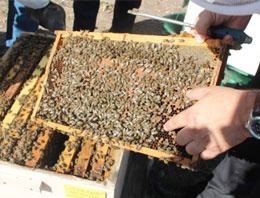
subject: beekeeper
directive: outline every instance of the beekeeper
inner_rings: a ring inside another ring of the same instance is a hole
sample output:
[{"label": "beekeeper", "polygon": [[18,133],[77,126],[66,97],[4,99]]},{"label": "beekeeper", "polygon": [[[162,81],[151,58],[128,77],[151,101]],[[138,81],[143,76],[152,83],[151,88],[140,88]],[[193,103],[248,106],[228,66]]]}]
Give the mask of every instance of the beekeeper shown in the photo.
[{"label": "beekeeper", "polygon": [[65,13],[64,9],[60,6],[48,0],[18,0],[20,1],[15,0],[13,1],[9,0],[7,26],[7,32],[6,47],[10,47],[19,35],[23,32],[34,32],[38,30],[38,25],[40,25],[51,31],[58,30],[65,30]]},{"label": "beekeeper", "polygon": [[[249,89],[243,90],[221,87],[196,88],[187,92],[187,97],[198,102],[191,107],[177,115],[172,117],[165,125],[165,130],[170,131],[181,127],[176,140],[178,144],[186,147],[186,151],[193,155],[199,154],[204,159],[212,159],[222,153],[226,152],[225,157],[213,172],[213,176],[204,191],[197,197],[202,198],[231,198],[236,197],[251,198],[260,197],[260,93],[260,74],[259,69]],[[229,27],[243,30],[247,26],[252,14],[260,12],[260,0],[194,0],[192,1],[205,8],[199,15],[194,29],[192,33],[199,42],[203,42],[208,38],[207,31],[210,26],[224,25]],[[228,35],[223,39],[228,40],[232,40],[232,36]]]},{"label": "beekeeper", "polygon": [[30,17],[36,21],[41,25],[46,28],[52,31],[57,30],[64,30],[65,28],[65,13],[64,9],[60,6],[48,0],[36,0],[38,1],[32,0],[17,0],[19,1],[25,6],[27,7],[26,11],[29,16]]}]

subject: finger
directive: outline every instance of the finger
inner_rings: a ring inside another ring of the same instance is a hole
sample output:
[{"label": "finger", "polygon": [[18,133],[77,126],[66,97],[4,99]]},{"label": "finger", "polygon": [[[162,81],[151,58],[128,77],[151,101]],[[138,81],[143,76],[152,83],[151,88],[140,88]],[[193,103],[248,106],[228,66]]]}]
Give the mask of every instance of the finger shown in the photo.
[{"label": "finger", "polygon": [[190,29],[189,33],[195,37],[195,35],[198,33],[194,30],[196,29]]},{"label": "finger", "polygon": [[206,150],[202,151],[200,155],[202,159],[207,160],[209,160],[215,158],[216,156],[220,154],[217,150],[208,149],[204,149]]},{"label": "finger", "polygon": [[209,36],[197,33],[195,33],[195,38],[198,43],[203,43],[207,38],[208,40]]},{"label": "finger", "polygon": [[164,124],[164,130],[169,131],[176,129],[182,128],[183,127],[187,125],[187,121],[186,114],[188,110],[189,112],[189,109],[186,110],[180,113],[179,114],[174,116]]},{"label": "finger", "polygon": [[224,41],[231,42],[233,41],[233,37],[230,35],[226,35],[223,39]]},{"label": "finger", "polygon": [[187,153],[189,153],[191,155],[196,155],[202,152],[205,148],[205,146],[201,143],[197,141],[191,141],[188,145],[187,143],[186,149]]},{"label": "finger", "polygon": [[203,43],[206,39],[211,38],[207,35],[201,34],[195,29],[191,29],[190,31],[191,35],[195,38],[198,43]]},{"label": "finger", "polygon": [[192,100],[199,100],[205,96],[212,88],[213,87],[200,87],[202,88],[197,88],[187,91],[186,96]]},{"label": "finger", "polygon": [[178,132],[176,138],[176,143],[181,146],[185,146],[186,145],[192,141],[193,141],[194,138],[193,137],[195,132],[191,129],[187,128],[184,128]]},{"label": "finger", "polygon": [[210,12],[206,10],[202,11],[196,19],[195,28],[195,29],[197,33],[197,34],[204,35],[206,37],[208,37],[208,28],[212,25],[214,24],[214,18],[212,16],[211,12]]}]

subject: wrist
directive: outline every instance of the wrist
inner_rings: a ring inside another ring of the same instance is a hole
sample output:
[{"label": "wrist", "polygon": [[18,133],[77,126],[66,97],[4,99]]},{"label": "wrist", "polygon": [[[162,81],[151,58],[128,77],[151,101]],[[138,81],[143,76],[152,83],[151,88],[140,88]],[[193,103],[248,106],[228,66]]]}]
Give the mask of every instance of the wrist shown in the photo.
[{"label": "wrist", "polygon": [[244,123],[246,134],[244,134],[248,137],[252,137],[253,136],[248,127],[249,122],[252,118],[252,113],[255,106],[256,101],[258,93],[259,93],[259,90],[249,90],[251,91],[247,91],[246,103],[247,105],[245,107],[245,113],[243,117],[244,117],[242,123]]}]

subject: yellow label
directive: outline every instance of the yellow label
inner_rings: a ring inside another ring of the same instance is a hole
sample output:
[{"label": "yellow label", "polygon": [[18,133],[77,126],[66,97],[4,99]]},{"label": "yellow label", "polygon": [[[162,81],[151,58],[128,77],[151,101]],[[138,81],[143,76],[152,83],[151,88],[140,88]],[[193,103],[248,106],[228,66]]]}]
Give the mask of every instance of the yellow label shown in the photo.
[{"label": "yellow label", "polygon": [[106,198],[106,192],[102,191],[94,190],[86,188],[79,187],[66,184],[64,184],[64,188],[66,197],[71,198]]}]

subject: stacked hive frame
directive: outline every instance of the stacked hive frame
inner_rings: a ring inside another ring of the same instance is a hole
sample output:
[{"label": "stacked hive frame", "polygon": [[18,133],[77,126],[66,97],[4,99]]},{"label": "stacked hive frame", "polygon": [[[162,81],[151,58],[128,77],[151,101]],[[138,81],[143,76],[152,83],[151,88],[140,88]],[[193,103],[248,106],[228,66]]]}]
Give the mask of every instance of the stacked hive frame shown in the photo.
[{"label": "stacked hive frame", "polygon": [[[53,36],[29,33],[24,33],[14,45],[1,59],[1,104],[0,115],[1,127],[0,131],[1,139],[1,152],[0,156],[1,160],[33,168],[53,170],[59,173],[65,173],[77,176],[82,178],[86,178],[100,182],[110,177],[110,172],[114,173],[108,181],[108,188],[114,185],[112,183],[116,181],[116,176],[121,171],[119,171],[123,155],[123,151],[113,149],[108,145],[98,144],[76,137],[63,135],[57,131],[47,127],[30,122],[30,116],[34,108],[36,100],[44,80],[45,76],[43,75],[48,61],[49,51],[54,40]],[[54,147],[57,142],[59,147]],[[3,161],[2,166],[6,165]],[[52,164],[49,164],[52,159]],[[53,151],[56,149],[60,151]]]}]

